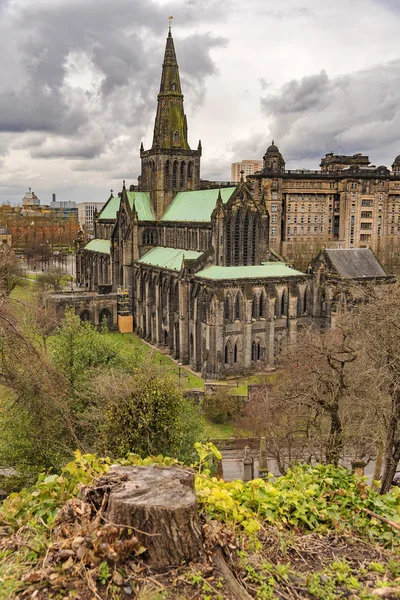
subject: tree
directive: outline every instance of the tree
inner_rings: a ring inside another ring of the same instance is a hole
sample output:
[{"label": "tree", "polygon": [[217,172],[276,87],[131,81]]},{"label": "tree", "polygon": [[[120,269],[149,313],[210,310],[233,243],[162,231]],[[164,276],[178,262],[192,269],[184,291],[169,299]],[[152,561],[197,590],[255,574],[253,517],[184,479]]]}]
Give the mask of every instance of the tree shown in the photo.
[{"label": "tree", "polygon": [[77,432],[78,418],[71,401],[66,392],[67,386],[64,376],[52,367],[38,348],[20,332],[12,314],[3,306],[0,312],[0,330],[1,338],[0,371],[1,394],[0,399],[0,461],[3,466],[13,467],[19,472],[25,483],[33,481],[39,471],[59,467],[72,457],[74,449],[82,447]]},{"label": "tree", "polygon": [[366,462],[371,458],[382,437],[383,422],[382,415],[385,399],[384,395],[377,394],[373,384],[375,375],[363,350],[363,342],[350,327],[343,323],[340,327],[322,332],[314,329],[306,329],[298,332],[297,341],[284,350],[279,365],[282,369],[274,385],[259,392],[258,396],[247,404],[240,426],[256,434],[266,436],[269,454],[275,458],[282,473],[296,462],[322,462],[337,465],[340,459],[360,458]]},{"label": "tree", "polygon": [[57,267],[52,267],[48,269],[48,270],[38,274],[37,279],[37,285],[38,289],[45,292],[50,291],[55,291],[53,292],[61,291],[67,284],[70,280],[70,276],[62,269]]},{"label": "tree", "polygon": [[15,288],[16,286],[21,284],[23,280],[22,277],[22,273],[19,261],[13,249],[5,243],[0,246],[0,295],[8,297]]},{"label": "tree", "polygon": [[202,433],[199,415],[194,406],[184,397],[174,381],[168,377],[162,377],[156,368],[150,368],[131,377],[104,376],[99,378],[96,394],[101,415],[99,422],[100,437],[97,444],[99,452],[104,452],[114,457],[123,456],[130,452],[145,456],[162,454],[175,457],[190,462],[194,442],[201,439]]},{"label": "tree", "polygon": [[227,386],[219,386],[216,391],[212,394],[205,395],[204,400],[204,408],[205,414],[210,421],[217,424],[227,423],[238,416],[240,412],[241,404],[239,398],[231,393]]},{"label": "tree", "polygon": [[386,426],[386,435],[384,457],[384,469],[382,480],[381,493],[385,493],[390,489],[400,458],[400,287],[399,283],[384,286],[377,286],[371,291],[367,302],[357,307],[351,316],[351,324],[359,333],[362,339],[370,367],[374,374],[375,386],[379,393],[388,395],[390,402],[389,410],[384,415]]},{"label": "tree", "polygon": [[81,321],[72,308],[67,308],[60,327],[54,340],[52,358],[53,364],[62,371],[69,382],[71,391],[75,390],[76,385],[79,380],[87,378],[92,369],[117,367],[128,363],[121,355],[120,346],[108,336],[98,330],[90,323]]}]

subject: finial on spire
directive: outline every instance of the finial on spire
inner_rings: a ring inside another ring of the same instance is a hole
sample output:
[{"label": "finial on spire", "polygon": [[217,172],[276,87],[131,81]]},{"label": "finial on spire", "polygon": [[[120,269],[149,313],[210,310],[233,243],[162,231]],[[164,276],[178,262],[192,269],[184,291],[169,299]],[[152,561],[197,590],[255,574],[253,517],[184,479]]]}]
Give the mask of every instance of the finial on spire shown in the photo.
[{"label": "finial on spire", "polygon": [[140,150],[140,151],[144,151],[143,141],[142,143],[141,141]]},{"label": "finial on spire", "polygon": [[123,181],[123,189],[125,189],[125,178]]},{"label": "finial on spire", "polygon": [[274,138],[272,141],[272,145],[274,145]]},{"label": "finial on spire", "polygon": [[113,189],[111,189],[110,192],[111,192],[111,196],[113,196]]},{"label": "finial on spire", "polygon": [[168,37],[172,37],[171,30],[172,23],[173,17],[174,16],[168,16],[169,26]]},{"label": "finial on spire", "polygon": [[243,168],[240,172],[241,176],[240,178],[240,182],[244,182],[244,171]]}]

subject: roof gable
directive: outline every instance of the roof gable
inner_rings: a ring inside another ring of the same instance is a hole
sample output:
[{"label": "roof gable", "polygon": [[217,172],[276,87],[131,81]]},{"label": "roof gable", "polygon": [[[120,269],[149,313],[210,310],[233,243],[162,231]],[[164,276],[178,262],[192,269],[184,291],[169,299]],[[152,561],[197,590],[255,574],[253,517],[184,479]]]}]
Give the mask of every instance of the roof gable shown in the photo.
[{"label": "roof gable", "polygon": [[366,278],[385,277],[386,274],[378,260],[369,248],[353,248],[351,249],[325,249],[325,253],[334,271],[340,276],[346,278]]},{"label": "roof gable", "polygon": [[[155,220],[155,216],[153,208],[151,204],[150,194],[147,192],[133,192],[127,191],[126,194],[128,198],[130,208],[135,207],[139,220]],[[115,221],[117,213],[120,209],[121,201],[121,197],[117,196],[118,197],[111,197],[100,213],[98,219],[103,220],[111,220]]]},{"label": "roof gable", "polygon": [[142,220],[155,220],[155,216],[149,192],[133,192],[128,191],[127,196],[131,210],[134,206],[137,213],[139,221]]},{"label": "roof gable", "polygon": [[167,247],[155,247],[140,258],[137,262],[140,263],[177,271],[180,271],[183,259],[195,260],[205,253],[201,252]]},{"label": "roof gable", "polygon": [[84,250],[87,250],[99,253],[106,254],[110,255],[110,240],[98,239],[93,239],[87,243],[84,247]]},{"label": "roof gable", "polygon": [[195,191],[179,192],[161,219],[161,221],[210,222],[212,213],[215,207],[219,191],[221,194],[222,201],[225,205],[232,196],[237,187],[230,187],[228,188],[219,188]]},{"label": "roof gable", "polygon": [[117,212],[120,207],[121,198],[117,196],[111,196],[100,212],[99,217],[98,215],[98,220],[115,220]]}]

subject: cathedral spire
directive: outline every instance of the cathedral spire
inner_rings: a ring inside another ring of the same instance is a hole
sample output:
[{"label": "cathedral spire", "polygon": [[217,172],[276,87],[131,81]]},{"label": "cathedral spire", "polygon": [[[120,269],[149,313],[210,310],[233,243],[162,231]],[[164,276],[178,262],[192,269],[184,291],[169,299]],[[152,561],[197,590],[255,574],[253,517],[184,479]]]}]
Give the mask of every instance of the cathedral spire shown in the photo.
[{"label": "cathedral spire", "polygon": [[163,64],[162,69],[162,73],[154,131],[153,143],[152,148],[175,149],[179,149],[190,150],[187,140],[187,130],[186,117],[184,113],[183,102],[179,72],[171,30],[170,26],[169,28]]}]

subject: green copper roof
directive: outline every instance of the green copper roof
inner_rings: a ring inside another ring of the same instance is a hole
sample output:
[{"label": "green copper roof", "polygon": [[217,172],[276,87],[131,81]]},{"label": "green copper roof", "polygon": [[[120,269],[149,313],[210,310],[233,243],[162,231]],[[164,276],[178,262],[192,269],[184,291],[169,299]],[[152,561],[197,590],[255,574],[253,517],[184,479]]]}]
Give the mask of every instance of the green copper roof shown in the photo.
[{"label": "green copper roof", "polygon": [[197,259],[204,253],[200,252],[180,249],[165,247],[155,247],[144,255],[138,262],[141,263],[160,267],[172,270],[179,271],[181,268],[183,258],[188,259]]},{"label": "green copper roof", "polygon": [[132,209],[134,204],[137,212],[139,220],[155,220],[155,216],[153,208],[151,202],[150,194],[147,192],[127,192],[129,203]]},{"label": "green copper roof", "polygon": [[[132,192],[126,191],[131,209],[135,205],[139,220],[156,220],[151,202],[150,195],[148,192]],[[117,212],[120,207],[121,198],[117,196],[110,199],[99,214],[99,219],[115,220]]]},{"label": "green copper roof", "polygon": [[[179,192],[161,219],[161,221],[190,221],[209,222],[217,200],[219,189],[204,190],[184,192]],[[220,189],[223,203],[227,203],[233,193],[237,189],[234,187]]]},{"label": "green copper roof", "polygon": [[105,205],[99,214],[98,219],[115,220],[117,212],[119,209],[120,203],[120,199],[117,195],[116,197],[111,197]]},{"label": "green copper roof", "polygon": [[86,244],[84,248],[86,250],[110,255],[110,240],[98,239],[93,239]]},{"label": "green copper roof", "polygon": [[229,267],[215,266],[211,266],[196,273],[196,277],[216,280],[231,279],[253,279],[274,278],[296,276],[304,276],[305,274],[289,267],[281,262],[268,262],[260,265],[250,266],[233,266]]}]

